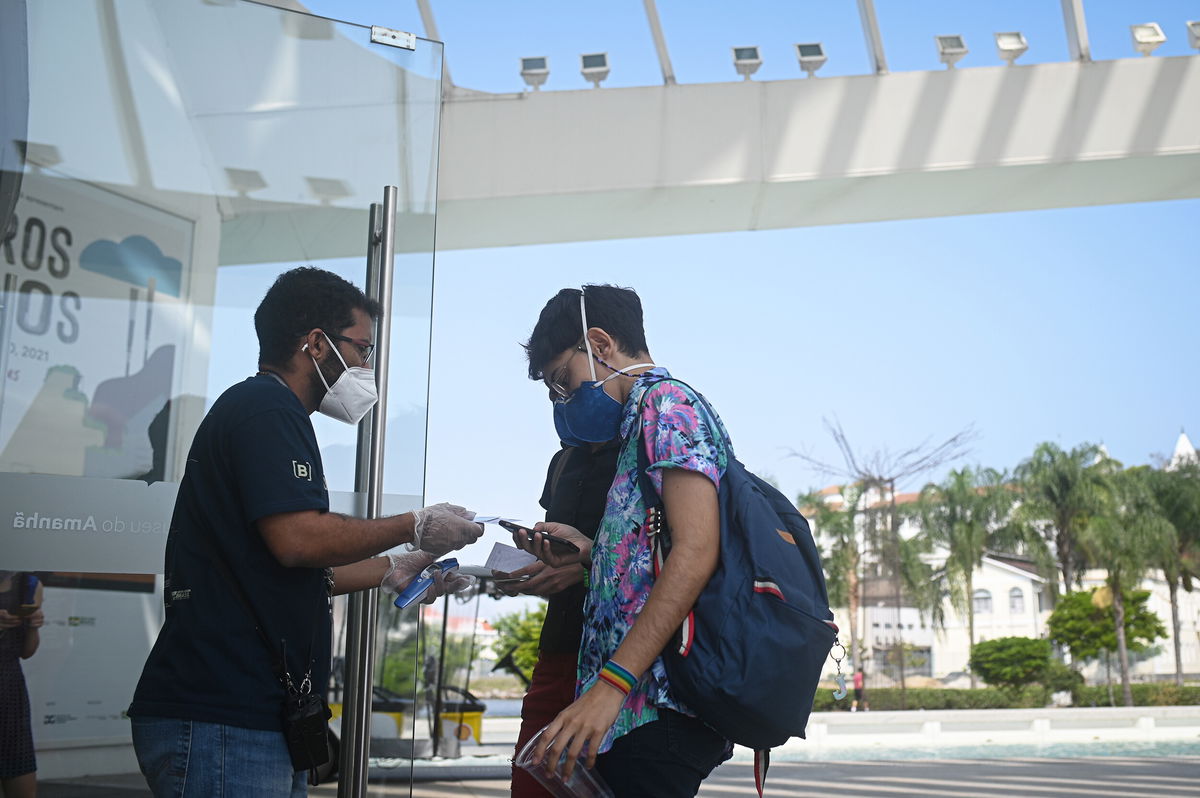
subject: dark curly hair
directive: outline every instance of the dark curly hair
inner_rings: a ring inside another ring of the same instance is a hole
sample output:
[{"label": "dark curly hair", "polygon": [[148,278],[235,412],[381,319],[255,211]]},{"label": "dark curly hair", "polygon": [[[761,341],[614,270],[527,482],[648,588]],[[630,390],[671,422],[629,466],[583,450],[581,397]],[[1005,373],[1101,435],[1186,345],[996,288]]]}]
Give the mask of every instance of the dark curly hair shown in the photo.
[{"label": "dark curly hair", "polygon": [[[583,334],[579,300],[582,289],[567,288],[560,291],[545,305],[527,342],[523,344],[528,358],[528,375],[531,380],[542,380],[545,365],[563,351],[581,342]],[[629,357],[648,351],[643,324],[643,314],[640,299],[633,289],[607,285],[587,285],[582,288],[589,327],[600,327],[615,339],[621,352]]]},{"label": "dark curly hair", "polygon": [[260,346],[259,360],[263,365],[285,365],[299,346],[298,341],[311,330],[317,328],[339,335],[354,324],[353,310],[359,309],[375,320],[381,312],[378,302],[367,297],[359,288],[336,274],[316,267],[307,266],[293,269],[280,275],[265,295],[254,315],[255,327]]}]

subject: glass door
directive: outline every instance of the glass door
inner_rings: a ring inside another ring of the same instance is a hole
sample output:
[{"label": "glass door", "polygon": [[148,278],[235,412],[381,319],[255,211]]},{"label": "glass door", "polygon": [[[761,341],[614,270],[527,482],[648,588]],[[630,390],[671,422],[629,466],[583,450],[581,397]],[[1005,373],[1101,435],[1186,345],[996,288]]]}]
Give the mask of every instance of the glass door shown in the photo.
[{"label": "glass door", "polygon": [[[36,575],[42,586],[45,623],[38,652],[24,663],[40,780],[88,778],[96,786],[137,771],[125,710],[162,618],[162,567],[167,528],[189,444],[208,407],[226,388],[258,370],[252,312],[277,274],[299,265],[318,265],[364,286],[369,208],[390,184],[398,187],[384,509],[389,515],[420,505],[424,487],[424,458],[442,54],[439,43],[239,0],[20,0],[4,5],[0,212],[0,572]],[[355,513],[355,428],[313,416],[334,510]],[[380,614],[380,633],[391,653],[415,638],[416,614],[399,616],[389,605]],[[412,706],[416,679],[398,672],[418,666],[415,654],[389,662],[384,674]],[[335,607],[333,700],[343,686],[337,667],[345,641],[344,606]],[[412,711],[378,738],[395,737],[393,753],[412,746]]]}]

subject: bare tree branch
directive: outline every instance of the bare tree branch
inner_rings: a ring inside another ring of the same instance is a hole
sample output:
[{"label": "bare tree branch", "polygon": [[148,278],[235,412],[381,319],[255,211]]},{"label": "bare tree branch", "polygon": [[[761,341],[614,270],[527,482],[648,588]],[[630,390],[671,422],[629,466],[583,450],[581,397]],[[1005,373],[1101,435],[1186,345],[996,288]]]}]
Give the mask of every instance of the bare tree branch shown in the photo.
[{"label": "bare tree branch", "polygon": [[840,422],[835,417],[833,421],[823,417],[824,425],[838,448],[842,461],[841,465],[820,459],[806,452],[790,450],[789,455],[798,458],[822,476],[846,478],[852,481],[875,485],[900,483],[970,454],[970,445],[979,437],[973,425],[969,425],[940,443],[933,446],[928,438],[895,454],[885,448],[867,452],[855,452]]}]

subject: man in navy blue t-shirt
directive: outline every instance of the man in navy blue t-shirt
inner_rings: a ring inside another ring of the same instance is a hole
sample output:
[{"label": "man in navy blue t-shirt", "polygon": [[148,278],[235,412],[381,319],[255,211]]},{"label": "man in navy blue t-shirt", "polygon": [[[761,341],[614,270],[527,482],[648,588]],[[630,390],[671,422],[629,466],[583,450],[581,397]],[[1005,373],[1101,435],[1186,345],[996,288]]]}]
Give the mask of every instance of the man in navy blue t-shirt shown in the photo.
[{"label": "man in navy blue t-shirt", "polygon": [[[437,558],[476,540],[483,530],[464,508],[443,504],[388,518],[365,520],[330,513],[321,458],[309,416],[316,411],[356,424],[375,402],[374,374],[369,364],[379,306],[353,285],[328,271],[307,267],[283,273],[268,291],[254,316],[260,347],[260,372],[221,394],[197,430],[179,488],[166,550],[164,593],[167,617],[145,666],[129,710],[138,762],[155,796],[293,796],[306,794],[305,772],[295,773],[282,730],[287,681],[299,692],[322,692],[329,676],[331,596],[380,586],[397,592]],[[378,557],[373,555],[404,543],[413,544],[411,553]],[[455,590],[449,577],[437,589]]]}]

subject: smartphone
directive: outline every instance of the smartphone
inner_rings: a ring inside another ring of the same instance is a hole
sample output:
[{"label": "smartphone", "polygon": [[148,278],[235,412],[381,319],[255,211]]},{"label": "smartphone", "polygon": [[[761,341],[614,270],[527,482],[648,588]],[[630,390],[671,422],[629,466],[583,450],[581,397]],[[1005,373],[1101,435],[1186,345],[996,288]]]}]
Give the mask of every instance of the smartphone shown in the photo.
[{"label": "smartphone", "polygon": [[494,578],[493,581],[497,584],[510,584],[521,583],[527,581],[531,578],[531,575],[527,574],[516,577]]},{"label": "smartphone", "polygon": [[28,617],[35,613],[39,609],[39,605],[27,604],[23,604],[12,610],[12,614],[17,617],[21,617],[23,618]]},{"label": "smartphone", "polygon": [[[550,541],[551,546],[560,548],[567,551],[579,552],[579,548],[573,543],[563,538],[558,537],[545,533],[541,533],[544,538]],[[523,534],[525,538],[528,542],[532,542],[534,533],[530,530],[519,525],[500,519],[497,523],[503,528],[511,532]]]}]

